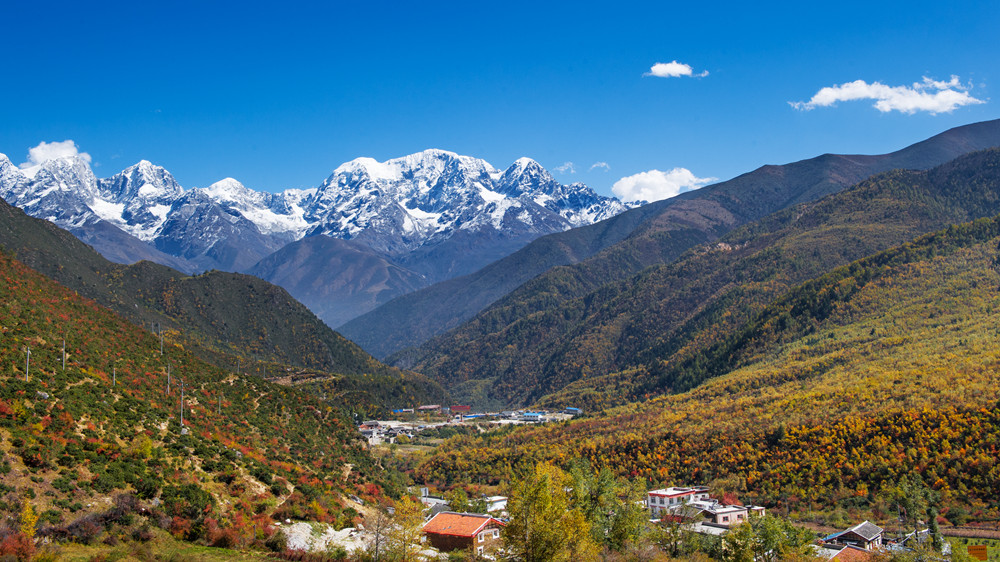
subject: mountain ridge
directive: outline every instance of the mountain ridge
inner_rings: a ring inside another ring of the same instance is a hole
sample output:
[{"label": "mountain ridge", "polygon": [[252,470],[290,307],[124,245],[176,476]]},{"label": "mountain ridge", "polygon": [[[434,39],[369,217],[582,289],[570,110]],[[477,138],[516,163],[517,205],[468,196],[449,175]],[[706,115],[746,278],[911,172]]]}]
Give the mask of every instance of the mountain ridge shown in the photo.
[{"label": "mountain ridge", "polygon": [[[627,211],[599,223],[543,237],[507,257],[465,278],[448,281],[398,298],[337,328],[374,355],[401,366],[412,367],[423,353],[418,347],[484,312],[487,306],[503,308],[502,299],[516,291],[530,292],[535,283],[549,288],[534,307],[524,307],[525,297],[510,313],[485,324],[505,326],[523,315],[533,314],[559,302],[578,297],[606,282],[629,277],[648,266],[670,262],[694,245],[717,239],[731,229],[791,205],[818,198],[843,189],[881,171],[899,167],[930,168],[971,150],[1000,145],[1000,119],[957,127],[886,155],[825,155],[780,166],[767,165],[737,177]],[[571,266],[579,282],[573,285],[545,279],[548,269],[560,274],[559,266]]]},{"label": "mountain ridge", "polygon": [[[600,196],[583,184],[562,185],[534,160],[523,158],[503,171],[478,158],[432,149],[383,162],[361,157],[341,165],[316,188],[269,193],[255,191],[228,177],[205,188],[183,189],[167,170],[144,160],[106,179],[97,179],[85,158],[77,156],[45,161],[28,175],[15,167],[6,157],[0,162],[0,196],[34,216],[49,219],[91,243],[102,253],[126,264],[146,258],[192,273],[207,270],[250,271],[265,257],[272,265],[283,254],[273,255],[288,244],[313,236],[323,235],[367,245],[383,259],[413,271],[431,283],[468,273],[516,250],[540,236],[593,222],[623,211],[627,207],[614,198]],[[311,303],[321,299],[318,294],[298,291],[321,279],[322,269],[296,269],[311,279],[274,275],[269,281],[281,279],[297,298]],[[332,326],[368,310],[365,300],[355,300],[343,310],[323,315]],[[328,245],[329,255],[313,254],[320,263],[348,259]],[[346,286],[357,285],[375,273],[360,271]],[[354,299],[351,293],[337,294],[329,302]],[[418,277],[398,286],[410,291]],[[266,276],[273,269],[262,266],[255,271]]]},{"label": "mountain ridge", "polygon": [[[898,244],[931,230],[1000,212],[1000,148],[969,154],[927,171],[891,171],[876,175],[852,188],[813,202],[801,204],[735,230],[716,242],[695,247],[673,263],[652,266],[627,279],[602,284],[577,297],[562,301],[554,300],[550,308],[536,313],[531,302],[521,307],[513,295],[503,307],[488,311],[449,338],[430,343],[440,345],[413,367],[461,393],[456,385],[464,381],[471,390],[487,384],[500,400],[522,405],[540,400],[545,407],[575,404],[591,408],[618,404],[669,391],[685,390],[700,380],[684,370],[684,360],[697,361],[704,345],[724,336],[786,288],[830,268]],[[548,279],[557,287],[560,280],[554,272]],[[681,387],[665,381],[688,380]],[[561,285],[574,286],[571,279]]]}]

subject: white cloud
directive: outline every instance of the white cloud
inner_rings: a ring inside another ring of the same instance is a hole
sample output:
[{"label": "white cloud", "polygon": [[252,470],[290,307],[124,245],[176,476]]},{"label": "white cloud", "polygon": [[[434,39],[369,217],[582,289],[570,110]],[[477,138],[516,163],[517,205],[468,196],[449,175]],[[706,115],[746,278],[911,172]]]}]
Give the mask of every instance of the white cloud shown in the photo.
[{"label": "white cloud", "polygon": [[595,169],[602,169],[605,171],[609,171],[610,167],[607,162],[600,161],[595,163],[590,167],[588,171],[592,171]]},{"label": "white cloud", "polygon": [[87,153],[79,151],[73,140],[67,140],[60,142],[55,142],[47,143],[43,141],[38,145],[29,149],[28,161],[20,164],[19,166],[26,175],[33,178],[43,163],[52,160],[77,156],[81,158],[88,164],[91,162],[91,156]]},{"label": "white cloud", "polygon": [[644,201],[651,202],[673,197],[681,193],[697,189],[717,180],[717,178],[697,178],[689,169],[679,167],[668,171],[652,170],[621,178],[612,187],[612,192],[622,200],[627,202],[634,201]]},{"label": "white cloud", "polygon": [[644,76],[665,77],[663,78],[689,76],[704,77],[708,75],[708,71],[704,71],[695,75],[691,66],[675,60],[669,63],[663,63],[657,62],[651,67],[649,72],[643,74]]},{"label": "white cloud", "polygon": [[923,110],[932,114],[951,112],[958,107],[968,105],[981,104],[986,102],[972,96],[967,92],[971,87],[961,84],[957,76],[952,76],[949,81],[939,81],[926,77],[911,86],[888,86],[879,82],[867,83],[863,79],[820,89],[808,102],[789,102],[792,107],[801,110],[811,110],[817,107],[829,107],[841,101],[851,101],[868,99],[875,100],[874,107],[881,112],[899,111],[909,115]]},{"label": "white cloud", "polygon": [[569,173],[570,174],[575,174],[576,172],[573,162],[566,161],[562,165],[555,167],[555,170],[563,174]]}]

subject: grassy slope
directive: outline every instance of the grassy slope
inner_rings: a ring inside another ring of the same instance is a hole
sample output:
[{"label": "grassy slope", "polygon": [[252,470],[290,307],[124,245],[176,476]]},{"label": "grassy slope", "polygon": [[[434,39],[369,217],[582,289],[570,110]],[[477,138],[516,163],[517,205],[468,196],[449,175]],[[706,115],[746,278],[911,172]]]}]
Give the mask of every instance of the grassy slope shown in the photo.
[{"label": "grassy slope", "polygon": [[[211,515],[233,526],[258,518],[264,523],[282,499],[289,508],[313,500],[329,514],[339,514],[342,494],[368,491],[367,485],[381,478],[349,421],[310,395],[251,377],[243,378],[203,362],[177,345],[169,345],[161,357],[157,338],[94,303],[56,284],[0,252],[0,468],[5,472],[0,509],[14,516],[19,502],[29,499],[47,521],[64,523],[87,513],[110,509],[112,495],[131,492],[146,500],[162,495],[166,513],[173,516],[167,490],[190,484],[214,496]],[[180,403],[178,377],[185,381],[184,435],[179,424]],[[25,347],[31,348],[31,362],[25,382]],[[65,371],[60,363],[63,337],[68,355]],[[167,363],[172,371],[172,383],[167,393]],[[300,495],[288,497],[293,485]]]},{"label": "grassy slope", "polygon": [[562,461],[580,454],[621,474],[647,479],[651,483],[706,483],[722,477],[745,496],[795,509],[845,507],[884,510],[893,488],[905,475],[915,474],[942,495],[945,507],[953,513],[968,509],[983,517],[995,516],[1000,505],[1000,422],[996,392],[1000,374],[1000,276],[996,271],[1000,219],[986,219],[939,233],[831,272],[786,294],[715,355],[721,362],[735,350],[739,367],[692,390],[613,410],[589,419],[485,437],[452,441],[421,467],[427,480],[446,480],[460,474],[474,480],[492,481],[510,476],[515,469],[540,459]]}]

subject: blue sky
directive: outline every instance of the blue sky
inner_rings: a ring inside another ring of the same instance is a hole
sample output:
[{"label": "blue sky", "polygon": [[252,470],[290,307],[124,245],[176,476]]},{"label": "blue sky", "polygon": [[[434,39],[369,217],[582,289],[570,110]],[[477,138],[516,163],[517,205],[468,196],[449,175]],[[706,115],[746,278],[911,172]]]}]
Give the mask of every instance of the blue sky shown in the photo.
[{"label": "blue sky", "polygon": [[[19,164],[38,143],[70,140],[91,156],[96,173],[104,178],[143,158],[168,168],[184,187],[205,186],[229,175],[260,191],[317,186],[338,164],[362,155],[384,160],[432,147],[480,157],[503,169],[521,155],[535,158],[565,183],[581,180],[603,194],[673,181],[682,189],[710,178],[727,179],[765,164],[780,164],[825,153],[882,153],[897,149],[957,125],[997,118],[1000,2],[883,2],[791,3],[603,3],[469,2],[231,3],[178,1],[158,3],[15,2],[5,7],[6,28],[0,42],[8,66],[0,92],[0,150]],[[689,76],[650,76],[654,63],[674,63],[658,73],[690,67]],[[808,103],[821,89],[857,82],[851,89],[832,89],[810,106],[793,106],[790,102]]]}]

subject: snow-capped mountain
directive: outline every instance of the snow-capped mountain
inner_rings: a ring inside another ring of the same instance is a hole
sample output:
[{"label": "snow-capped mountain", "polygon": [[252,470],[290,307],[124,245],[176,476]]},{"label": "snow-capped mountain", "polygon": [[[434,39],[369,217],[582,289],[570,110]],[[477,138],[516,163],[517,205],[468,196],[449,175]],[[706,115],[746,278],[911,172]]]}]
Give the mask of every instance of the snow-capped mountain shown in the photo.
[{"label": "snow-capped mountain", "polygon": [[229,177],[208,187],[184,190],[166,169],[144,160],[107,179],[97,179],[85,159],[74,157],[48,160],[29,177],[4,157],[0,158],[0,195],[33,216],[47,218],[63,226],[78,226],[87,220],[101,219],[174,255],[195,258],[206,254],[226,237],[273,239],[264,246],[280,245],[314,234],[357,240],[391,256],[445,240],[458,231],[493,231],[509,236],[536,236],[592,223],[623,211],[626,207],[615,199],[599,196],[583,184],[562,185],[534,160],[522,157],[502,173],[484,160],[440,150],[429,150],[384,162],[362,157],[340,165],[317,189],[291,190],[276,194],[255,191]]},{"label": "snow-capped mountain", "polygon": [[13,183],[0,185],[0,193],[9,203],[22,209],[29,215],[49,220],[67,228],[78,227],[95,215],[94,209],[88,204],[98,196],[98,181],[85,159],[76,156],[47,161],[26,171],[18,170],[7,170],[0,177],[11,180]]},{"label": "snow-capped mountain", "polygon": [[[362,241],[390,255],[413,250],[425,244],[443,241],[458,231],[480,232],[493,231],[513,236],[538,236],[593,222],[592,216],[611,216],[626,209],[618,200],[599,196],[581,183],[563,187],[533,160],[522,158],[503,173],[485,161],[440,150],[429,150],[381,163],[369,158],[359,158],[341,165],[317,190],[309,203],[306,220],[314,225],[309,233]],[[573,206],[574,202],[583,202],[587,205]]]},{"label": "snow-capped mountain", "polygon": [[91,200],[91,206],[100,218],[112,223],[140,239],[148,242],[155,238],[166,219],[174,202],[183,195],[184,190],[166,170],[147,161],[143,160],[111,177],[98,181],[99,193]]},{"label": "snow-capped mountain", "polygon": [[[21,170],[0,154],[0,196],[33,216],[48,219],[73,232],[107,256],[126,261],[144,259],[163,261],[161,252],[182,260],[189,271],[212,269],[246,271],[263,258],[303,237],[323,235],[364,245],[430,283],[472,271],[515,250],[539,236],[592,223],[623,211],[626,207],[616,199],[599,196],[583,184],[560,185],[539,163],[523,157],[502,172],[483,160],[442,150],[429,150],[383,162],[361,157],[338,166],[317,188],[270,193],[255,191],[229,177],[204,188],[183,189],[167,170],[144,160],[106,179],[96,178],[87,159],[75,156],[49,160]],[[271,260],[269,271],[277,271],[282,265]]]}]

